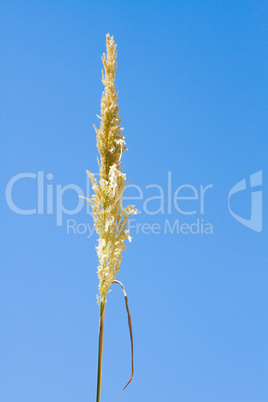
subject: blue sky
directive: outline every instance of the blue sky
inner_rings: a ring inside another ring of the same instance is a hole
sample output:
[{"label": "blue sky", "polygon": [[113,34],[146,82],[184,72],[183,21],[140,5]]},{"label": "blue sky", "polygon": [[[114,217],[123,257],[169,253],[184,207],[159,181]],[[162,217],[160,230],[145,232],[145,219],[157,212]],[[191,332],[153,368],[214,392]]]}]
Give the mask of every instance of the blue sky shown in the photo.
[{"label": "blue sky", "polygon": [[[124,170],[133,187],[126,192],[141,212],[132,223],[132,240],[124,255],[119,278],[124,284],[128,293],[134,333],[135,373],[133,382],[120,397],[121,401],[244,402],[268,402],[267,300],[267,213],[266,209],[267,133],[267,66],[267,3],[263,1],[157,1],[153,2],[133,1],[2,1],[0,6],[1,30],[0,100],[2,144],[1,149],[2,172],[1,179],[2,242],[0,284],[1,349],[0,372],[2,402],[83,402],[95,400],[98,329],[96,235],[89,236],[87,223],[92,227],[92,219],[84,204],[77,213],[60,213],[77,207],[78,194],[87,192],[86,170],[97,172],[97,150],[93,124],[99,124],[96,114],[100,114],[102,54],[105,50],[105,36],[109,31],[118,45],[118,66],[116,82],[119,93],[119,104],[128,150],[124,155]],[[108,298],[105,322],[102,401],[115,400],[130,375],[130,345],[124,301],[120,288],[115,286]],[[228,209],[228,195],[233,186],[244,179],[247,188],[232,196],[230,204],[231,212],[249,221],[253,214],[263,225],[262,232],[238,223]],[[263,176],[263,185],[252,189],[258,191],[256,203],[250,188],[250,176],[257,172]],[[12,204],[23,210],[35,209],[40,213],[18,214],[12,210]],[[201,209],[201,187],[209,186]],[[201,225],[211,228],[208,233],[201,233]],[[11,191],[11,180],[19,176]],[[258,201],[263,194],[263,209]],[[193,199],[177,199],[187,196]]]}]

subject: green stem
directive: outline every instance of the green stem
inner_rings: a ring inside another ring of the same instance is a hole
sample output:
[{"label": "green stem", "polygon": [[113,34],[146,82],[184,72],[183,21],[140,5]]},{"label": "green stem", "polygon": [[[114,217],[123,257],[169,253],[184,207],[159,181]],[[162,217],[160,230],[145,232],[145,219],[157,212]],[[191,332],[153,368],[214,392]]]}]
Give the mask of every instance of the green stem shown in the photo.
[{"label": "green stem", "polygon": [[100,402],[101,390],[102,367],[103,345],[103,340],[104,324],[105,310],[106,300],[100,302],[100,311],[99,330],[99,342],[98,361],[98,367],[97,386],[97,391],[96,402]]}]

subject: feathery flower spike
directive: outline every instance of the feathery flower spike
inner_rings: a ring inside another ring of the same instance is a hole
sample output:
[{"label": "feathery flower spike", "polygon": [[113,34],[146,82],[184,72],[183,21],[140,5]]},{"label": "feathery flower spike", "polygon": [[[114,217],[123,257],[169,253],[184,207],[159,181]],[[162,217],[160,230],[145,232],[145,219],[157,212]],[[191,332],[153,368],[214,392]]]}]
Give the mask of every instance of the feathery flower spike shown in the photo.
[{"label": "feathery flower spike", "polygon": [[[97,234],[99,235],[98,244],[96,248],[99,262],[98,269],[99,287],[100,315],[99,338],[99,350],[97,396],[97,402],[100,401],[101,380],[102,368],[102,353],[104,318],[107,294],[111,285],[115,280],[118,275],[122,258],[122,253],[126,248],[125,241],[131,241],[128,226],[128,218],[132,215],[137,213],[137,210],[132,206],[123,207],[122,197],[126,184],[126,175],[122,172],[121,160],[123,152],[127,149],[119,115],[118,96],[115,85],[116,61],[117,52],[115,43],[113,38],[108,33],[106,36],[106,46],[107,54],[103,54],[102,60],[104,68],[102,71],[102,81],[104,85],[104,91],[102,95],[101,104],[100,129],[98,129],[94,126],[97,136],[97,145],[100,155],[99,167],[100,169],[100,179],[98,183],[93,174],[87,171],[91,181],[94,193],[91,199],[86,198],[92,207],[94,223]],[[127,308],[129,318],[132,349],[132,357],[133,355],[132,332],[130,316]]]}]

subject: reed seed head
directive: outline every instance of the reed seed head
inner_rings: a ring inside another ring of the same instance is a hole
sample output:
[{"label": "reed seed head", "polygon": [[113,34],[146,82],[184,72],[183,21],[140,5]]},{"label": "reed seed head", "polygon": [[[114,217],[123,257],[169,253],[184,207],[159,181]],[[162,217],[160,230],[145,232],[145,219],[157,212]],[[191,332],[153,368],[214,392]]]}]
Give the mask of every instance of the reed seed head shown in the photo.
[{"label": "reed seed head", "polygon": [[98,269],[100,300],[105,302],[109,288],[113,281],[118,275],[122,258],[122,252],[126,249],[125,240],[131,241],[128,228],[128,217],[138,212],[133,206],[123,207],[122,198],[126,183],[126,175],[122,172],[121,157],[126,148],[125,138],[122,134],[121,119],[119,116],[118,95],[115,84],[116,62],[116,45],[113,38],[108,33],[106,36],[106,54],[103,54],[102,60],[104,68],[102,72],[102,81],[104,85],[104,91],[102,95],[101,104],[100,128],[98,129],[94,126],[97,136],[97,145],[100,155],[100,160],[99,164],[100,172],[100,179],[98,183],[93,174],[88,172],[94,192],[94,194],[91,199],[87,199],[91,206],[93,211],[93,217],[96,231],[99,235],[98,244],[96,248],[99,262]]}]

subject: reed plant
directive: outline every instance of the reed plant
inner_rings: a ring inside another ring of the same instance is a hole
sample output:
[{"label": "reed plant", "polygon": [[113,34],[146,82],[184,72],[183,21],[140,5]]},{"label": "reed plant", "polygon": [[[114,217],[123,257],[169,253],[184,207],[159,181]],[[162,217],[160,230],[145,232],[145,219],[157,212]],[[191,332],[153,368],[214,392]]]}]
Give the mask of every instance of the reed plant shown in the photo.
[{"label": "reed plant", "polygon": [[106,34],[106,54],[104,53],[102,59],[104,70],[102,70],[102,81],[104,85],[104,90],[101,101],[100,127],[95,129],[97,136],[97,146],[100,156],[98,160],[100,177],[98,182],[94,175],[88,171],[94,193],[91,199],[86,198],[91,205],[95,228],[99,237],[96,249],[98,258],[98,267],[97,271],[99,280],[98,293],[97,297],[100,309],[99,328],[99,340],[97,386],[96,401],[100,402],[102,373],[103,343],[105,308],[108,294],[113,283],[120,284],[124,293],[131,341],[132,361],[132,367],[130,379],[124,388],[128,385],[133,376],[133,342],[131,320],[126,292],[122,283],[117,280],[122,260],[122,253],[126,248],[125,241],[131,241],[128,226],[128,218],[137,212],[134,206],[123,206],[122,196],[127,183],[121,162],[122,155],[126,149],[125,137],[122,133],[121,120],[119,115],[118,96],[116,91],[115,78],[117,65],[116,60],[116,45],[112,36]]}]

